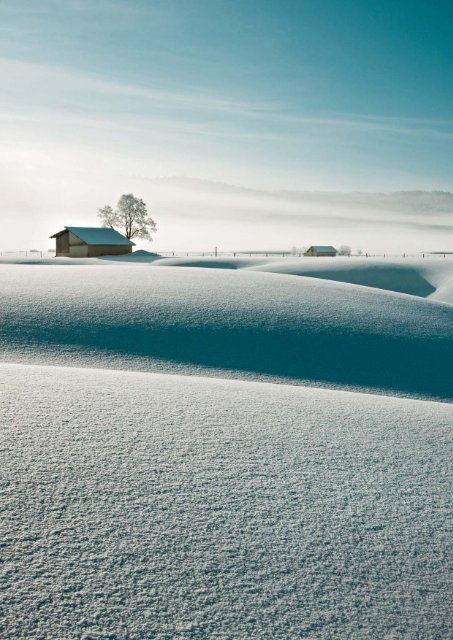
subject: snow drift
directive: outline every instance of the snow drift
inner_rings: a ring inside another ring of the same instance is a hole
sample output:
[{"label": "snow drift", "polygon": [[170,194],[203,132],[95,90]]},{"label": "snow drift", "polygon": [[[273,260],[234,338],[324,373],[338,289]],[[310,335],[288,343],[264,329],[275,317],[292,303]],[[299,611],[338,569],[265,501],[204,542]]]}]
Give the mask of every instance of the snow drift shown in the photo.
[{"label": "snow drift", "polygon": [[437,259],[416,260],[404,259],[377,259],[336,258],[331,260],[327,259],[309,259],[293,261],[283,260],[265,264],[255,268],[264,271],[325,279],[392,291],[422,297],[427,297],[453,303],[453,298],[447,290],[453,286],[453,261]]},{"label": "snow drift", "polygon": [[336,638],[448,638],[452,623],[449,588],[449,536],[452,407],[446,404],[290,386],[126,372],[4,365],[0,365],[2,454],[3,556],[5,560],[4,638],[66,638]]},{"label": "snow drift", "polygon": [[418,259],[394,259],[340,258],[297,258],[287,257],[283,259],[238,257],[228,258],[186,258],[164,258],[155,262],[153,266],[167,266],[240,269],[247,268],[259,271],[324,279],[381,289],[423,297],[428,297],[453,304],[453,261],[436,258]]},{"label": "snow drift", "polygon": [[[434,300],[452,293],[447,266],[405,268],[340,270],[343,262],[211,260],[210,268],[178,268],[143,252],[132,261],[98,260],[2,265],[0,283],[0,411],[4,577],[4,633],[6,638],[162,638],[320,638],[447,637],[452,624],[448,580],[453,408],[450,403],[389,396],[394,394],[453,401],[453,305]],[[403,294],[382,290],[397,283]],[[299,273],[301,266],[319,271]],[[340,391],[312,386],[348,388]],[[388,394],[357,393],[351,389]]]},{"label": "snow drift", "polygon": [[361,257],[328,259],[287,257],[283,259],[265,257],[233,256],[205,257],[199,256],[166,258],[154,253],[140,250],[121,256],[104,256],[100,258],[79,259],[67,258],[0,258],[0,264],[43,265],[62,266],[98,265],[107,266],[122,263],[139,266],[192,267],[218,269],[252,269],[259,271],[325,279],[392,291],[422,297],[426,297],[453,304],[453,259],[430,256],[425,259],[398,259],[394,258],[378,259],[369,259]]},{"label": "snow drift", "polygon": [[452,363],[453,359],[453,307],[409,296],[329,281],[242,270],[143,268],[121,265],[103,269],[93,266],[64,267],[3,265],[1,282],[0,343],[5,359],[16,361],[67,363],[149,370],[212,371],[219,375],[246,375],[291,378],[299,382],[332,386],[344,386],[449,400],[453,399]]}]

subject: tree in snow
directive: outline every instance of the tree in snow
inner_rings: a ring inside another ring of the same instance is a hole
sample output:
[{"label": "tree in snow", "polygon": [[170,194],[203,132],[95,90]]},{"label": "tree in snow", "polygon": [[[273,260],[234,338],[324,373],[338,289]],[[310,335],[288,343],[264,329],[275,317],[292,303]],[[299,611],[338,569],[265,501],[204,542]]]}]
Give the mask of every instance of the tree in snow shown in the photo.
[{"label": "tree in snow", "polygon": [[108,227],[113,228],[116,224],[116,213],[111,206],[107,205],[106,206],[98,209],[98,216],[102,222],[104,227]]},{"label": "tree in snow", "polygon": [[156,232],[157,226],[154,220],[148,216],[147,208],[145,202],[141,199],[136,197],[132,194],[123,194],[119,200],[115,211],[109,204],[103,207],[98,209],[98,215],[104,227],[114,228],[122,232],[128,239],[139,238],[152,241],[151,234]]},{"label": "tree in snow", "polygon": [[346,245],[341,245],[339,249],[339,255],[346,256],[350,256],[352,251],[350,246]]}]

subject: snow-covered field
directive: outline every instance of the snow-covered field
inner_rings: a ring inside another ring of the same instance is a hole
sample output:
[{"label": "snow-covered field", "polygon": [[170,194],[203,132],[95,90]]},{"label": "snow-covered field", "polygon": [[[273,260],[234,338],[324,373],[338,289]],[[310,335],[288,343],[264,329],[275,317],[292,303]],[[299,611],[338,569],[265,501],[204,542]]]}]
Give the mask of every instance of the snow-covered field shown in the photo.
[{"label": "snow-covered field", "polygon": [[137,260],[39,261],[0,265],[0,398],[2,441],[2,481],[5,638],[371,638],[447,638],[451,628],[451,476],[453,409],[453,346],[452,261],[375,262],[334,260],[264,260],[175,261],[141,257]]},{"label": "snow-covered field", "polygon": [[302,277],[244,269],[221,269],[185,267],[141,267],[115,264],[106,268],[72,263],[73,267],[42,265],[3,265],[1,282],[0,343],[4,360],[65,365],[125,368],[165,372],[180,372],[254,378],[268,376],[336,388],[350,388],[428,398],[453,399],[452,369],[453,355],[453,306],[418,297],[311,277]]}]

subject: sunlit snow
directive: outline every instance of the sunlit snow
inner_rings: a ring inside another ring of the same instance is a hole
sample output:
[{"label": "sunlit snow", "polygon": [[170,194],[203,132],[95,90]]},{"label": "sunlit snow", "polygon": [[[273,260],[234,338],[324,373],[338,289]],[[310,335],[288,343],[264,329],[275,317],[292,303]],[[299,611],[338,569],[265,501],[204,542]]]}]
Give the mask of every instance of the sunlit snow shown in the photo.
[{"label": "sunlit snow", "polygon": [[313,638],[447,638],[451,628],[451,477],[453,409],[453,320],[451,260],[375,262],[341,260],[167,259],[142,254],[125,259],[3,261],[0,265],[0,401],[4,614],[3,638],[14,639],[60,639]]},{"label": "sunlit snow", "polygon": [[185,371],[190,373],[233,372],[237,375],[289,378],[318,385],[355,388],[428,398],[453,399],[453,306],[417,297],[330,281],[248,270],[120,266],[104,268],[76,263],[73,266],[3,265],[0,283],[0,343],[4,360],[113,367],[158,371]]},{"label": "sunlit snow", "polygon": [[449,511],[451,507],[451,405],[291,386],[127,372],[0,365],[3,405],[3,517],[7,626],[9,638],[319,638],[448,637],[451,622],[449,606]]}]

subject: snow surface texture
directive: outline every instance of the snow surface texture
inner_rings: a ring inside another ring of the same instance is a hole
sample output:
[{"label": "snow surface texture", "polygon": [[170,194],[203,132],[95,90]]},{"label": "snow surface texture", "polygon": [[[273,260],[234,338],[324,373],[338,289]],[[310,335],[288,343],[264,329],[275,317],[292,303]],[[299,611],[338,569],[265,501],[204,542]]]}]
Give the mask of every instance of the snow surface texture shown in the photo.
[{"label": "snow surface texture", "polygon": [[453,298],[449,294],[442,297],[441,288],[453,287],[453,260],[449,259],[402,260],[344,259],[335,259],[326,261],[317,259],[288,263],[284,261],[280,261],[263,266],[260,270],[326,279],[393,291],[423,297],[427,297],[453,303]]},{"label": "snow surface texture", "polygon": [[206,374],[211,369],[215,374],[281,377],[307,383],[447,400],[453,400],[453,306],[400,294],[324,280],[242,270],[147,268],[121,265],[104,268],[82,265],[75,268],[52,266],[3,265],[0,283],[0,345],[4,360],[168,371]]},{"label": "snow surface texture", "polygon": [[[380,265],[326,261],[201,260],[180,269],[154,255],[139,252],[130,259],[42,260],[0,265],[0,401],[2,518],[4,615],[0,636],[8,640],[250,638],[358,638],[447,638],[451,628],[451,477],[453,409],[453,305],[447,303],[453,289],[449,261]],[[392,397],[400,394],[449,401],[438,402]],[[334,391],[332,386],[369,392]]]},{"label": "snow surface texture", "polygon": [[4,582],[4,638],[60,640],[64,638],[104,639],[269,638],[359,638],[451,638],[451,479],[453,406],[446,404],[291,386],[127,372],[2,364],[0,368],[2,408],[2,478]]},{"label": "snow surface texture", "polygon": [[213,268],[250,268],[260,271],[325,279],[376,288],[423,297],[428,297],[453,304],[453,261],[450,257],[447,259],[432,257],[424,259],[379,259],[355,258],[295,258],[287,257],[283,259],[233,258],[168,258],[156,261],[154,266],[183,266]]},{"label": "snow surface texture", "polygon": [[39,265],[65,266],[98,265],[106,266],[120,262],[125,262],[131,264],[149,264],[162,257],[158,254],[142,250],[138,250],[128,254],[100,256],[96,258],[81,258],[57,257],[51,256],[42,258],[38,257],[0,257],[0,264]]},{"label": "snow surface texture", "polygon": [[287,257],[283,259],[250,257],[203,257],[165,258],[154,253],[141,250],[129,254],[118,256],[104,256],[96,259],[48,258],[0,258],[0,264],[79,265],[113,265],[117,262],[145,266],[167,266],[224,269],[253,269],[261,271],[325,279],[393,291],[443,301],[453,304],[453,258],[449,255],[446,260],[441,256],[428,256],[424,259],[393,259],[341,258],[299,258]]}]

